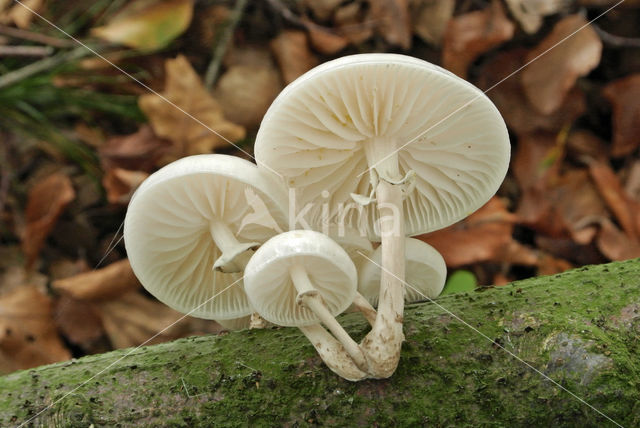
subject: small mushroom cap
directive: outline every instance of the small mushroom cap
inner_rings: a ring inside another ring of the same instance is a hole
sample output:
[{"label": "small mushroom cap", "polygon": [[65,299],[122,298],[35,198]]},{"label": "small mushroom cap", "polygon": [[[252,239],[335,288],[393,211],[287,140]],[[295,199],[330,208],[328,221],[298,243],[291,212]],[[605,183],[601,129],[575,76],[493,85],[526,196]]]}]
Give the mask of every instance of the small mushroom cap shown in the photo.
[{"label": "small mushroom cap", "polygon": [[[409,303],[425,299],[425,297],[434,298],[438,296],[444,287],[447,271],[445,261],[438,251],[424,242],[413,238],[405,238],[406,267],[406,283],[404,289],[405,302]],[[359,276],[358,291],[373,305],[377,305],[379,296],[381,267],[381,248],[379,247],[369,258],[374,261],[367,260],[359,270]]]},{"label": "small mushroom cap", "polygon": [[[216,154],[193,156],[181,159],[166,166],[150,176],[135,193],[129,205],[124,224],[125,247],[133,270],[144,287],[159,300],[176,310],[198,317],[210,319],[224,319],[244,317],[252,312],[242,286],[242,273],[223,273],[212,269],[221,253],[212,238],[209,225],[212,218],[220,219],[225,223],[240,242],[264,242],[278,232],[272,228],[285,227],[286,191],[281,185],[250,162],[237,157]],[[246,222],[247,218],[263,208],[267,210],[270,221]],[[254,209],[257,198],[264,203],[263,207]],[[249,198],[255,202],[252,208]]]},{"label": "small mushroom cap", "polygon": [[372,240],[380,240],[376,227],[378,212],[375,202],[359,208],[352,200],[366,201],[372,192],[376,177],[369,172],[369,167],[374,165],[377,176],[396,182],[414,170],[414,187],[408,186],[404,205],[405,229],[408,236],[425,233],[445,227],[467,216],[489,200],[504,179],[509,163],[510,145],[506,126],[495,106],[479,89],[444,69],[419,59],[397,54],[364,54],[344,57],[325,63],[301,76],[282,91],[267,111],[256,138],[255,152],[258,163],[282,174],[286,185],[296,189],[298,208],[316,200],[324,190],[329,194],[330,214],[334,222],[352,224]]},{"label": "small mushroom cap", "polygon": [[321,322],[313,312],[296,301],[298,293],[288,272],[293,265],[302,265],[315,289],[320,293],[329,311],[335,316],[348,308],[354,299],[357,287],[357,273],[354,265],[344,249],[327,236],[314,231],[298,230],[283,233],[272,238],[259,248],[248,263],[245,270],[244,286],[251,304],[260,315],[268,321],[281,326],[306,326]]}]

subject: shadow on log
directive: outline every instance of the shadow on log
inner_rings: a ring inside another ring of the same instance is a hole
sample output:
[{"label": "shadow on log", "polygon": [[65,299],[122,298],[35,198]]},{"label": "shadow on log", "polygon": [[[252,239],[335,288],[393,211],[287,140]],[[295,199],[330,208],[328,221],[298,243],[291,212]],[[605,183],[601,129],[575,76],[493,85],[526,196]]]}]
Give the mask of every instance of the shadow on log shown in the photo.
[{"label": "shadow on log", "polygon": [[[123,350],[19,372],[0,378],[0,426],[27,424],[37,426],[120,426],[140,425],[163,426],[298,426],[321,425],[356,426],[446,426],[457,425],[578,426],[640,426],[640,259],[578,269],[562,274],[517,282],[509,286],[443,297],[432,303],[411,304],[406,308],[405,339],[399,369],[390,379],[352,383],[337,377],[323,365],[310,344],[295,328],[242,331],[214,337],[195,337],[143,348]],[[356,313],[339,319],[357,339],[365,335],[369,324]],[[527,366],[524,361],[552,379],[554,383]],[[483,335],[450,315],[454,313]]]}]

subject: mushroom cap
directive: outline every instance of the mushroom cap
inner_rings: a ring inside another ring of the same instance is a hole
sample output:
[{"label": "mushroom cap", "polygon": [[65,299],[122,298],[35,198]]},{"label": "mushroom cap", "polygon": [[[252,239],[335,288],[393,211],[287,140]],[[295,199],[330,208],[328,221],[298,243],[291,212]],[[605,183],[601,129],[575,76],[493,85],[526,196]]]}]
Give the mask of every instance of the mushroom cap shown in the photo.
[{"label": "mushroom cap", "polygon": [[272,238],[261,246],[252,257],[245,269],[244,287],[252,306],[265,320],[281,326],[305,326],[321,322],[311,310],[297,303],[298,292],[288,272],[293,265],[303,265],[312,284],[322,297],[328,309],[334,316],[346,310],[352,304],[357,288],[357,273],[353,263],[345,251],[329,237],[318,232],[305,230],[296,230],[280,234]]},{"label": "mushroom cap", "polygon": [[[406,270],[406,283],[404,289],[404,296],[407,303],[425,299],[425,296],[431,299],[437,297],[444,287],[447,273],[445,261],[439,252],[425,242],[412,238],[405,238]],[[379,296],[381,269],[381,247],[377,248],[369,258],[374,261],[367,260],[359,270],[358,291],[373,305],[377,305]]]},{"label": "mushroom cap", "polygon": [[[213,270],[214,262],[222,255],[210,233],[209,224],[212,218],[220,219],[225,223],[240,242],[263,242],[277,233],[268,222],[245,223],[254,210],[247,199],[260,199],[279,228],[285,227],[286,192],[283,186],[250,162],[233,156],[215,154],[186,157],[167,165],[150,176],[136,191],[129,205],[124,224],[125,245],[132,269],[144,287],[160,301],[177,310],[198,317],[210,319],[228,319],[242,317],[252,312],[241,283],[242,273],[224,273]],[[222,292],[236,281],[240,282]]]},{"label": "mushroom cap", "polygon": [[[444,69],[417,58],[395,54],[363,54],[344,57],[322,64],[298,78],[282,91],[265,114],[256,138],[255,151],[257,162],[281,174],[287,186],[296,189],[299,207],[315,200],[320,193],[328,190],[331,221],[351,224],[372,240],[380,240],[375,227],[378,216],[376,204],[371,204],[341,212],[351,201],[351,194],[370,196],[372,189],[369,167],[375,165],[376,173],[391,180],[403,177],[412,169],[415,173],[415,188],[405,198],[404,209],[406,234],[410,236],[440,229],[464,218],[487,202],[500,186],[508,168],[510,147],[506,126],[495,106],[479,89]],[[396,167],[395,178],[388,175]]]}]

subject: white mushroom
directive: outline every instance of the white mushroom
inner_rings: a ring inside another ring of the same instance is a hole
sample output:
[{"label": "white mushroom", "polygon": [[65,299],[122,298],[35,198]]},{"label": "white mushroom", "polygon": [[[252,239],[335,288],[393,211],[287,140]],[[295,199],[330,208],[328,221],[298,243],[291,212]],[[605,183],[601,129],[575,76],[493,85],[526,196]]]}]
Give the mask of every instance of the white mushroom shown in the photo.
[{"label": "white mushroom", "polygon": [[135,193],[129,205],[124,225],[125,246],[134,272],[145,288],[159,300],[178,311],[202,318],[221,320],[244,317],[253,312],[242,287],[242,271],[255,247],[277,233],[285,224],[286,192],[282,186],[250,162],[237,157],[222,155],[200,155],[181,159],[166,166],[149,177]]},{"label": "white mushroom", "polygon": [[336,345],[322,328],[315,327],[321,322],[332,332],[354,364],[360,379],[365,376],[366,361],[361,349],[336,320],[335,316],[343,312],[351,303],[356,295],[357,281],[357,273],[353,263],[345,251],[335,242],[325,235],[313,231],[297,230],[283,233],[272,238],[259,248],[248,263],[245,271],[244,284],[245,290],[253,307],[264,319],[277,325],[298,327],[304,332],[331,369],[342,366],[326,349],[335,349]]},{"label": "white mushroom", "polygon": [[346,223],[358,228],[364,235],[382,242],[382,271],[378,313],[375,325],[362,344],[368,359],[369,371],[377,377],[389,377],[397,367],[402,336],[404,261],[404,237],[436,230],[460,220],[483,205],[497,190],[507,171],[510,153],[507,129],[496,108],[480,90],[444,69],[418,59],[396,54],[365,54],[346,57],[325,63],[300,77],[281,92],[265,115],[256,139],[255,150],[258,165],[281,173],[287,185],[297,191],[296,207],[302,207],[314,201],[323,192],[329,195],[329,215],[337,224]]},{"label": "white mushroom", "polygon": [[[406,269],[406,283],[411,287],[404,287],[404,299],[406,303],[422,300],[426,298],[433,299],[440,294],[445,284],[447,271],[445,261],[439,252],[428,244],[420,240],[412,238],[405,238]],[[374,306],[378,304],[381,270],[381,254],[380,247],[367,258],[367,260],[358,271],[358,291]]]}]

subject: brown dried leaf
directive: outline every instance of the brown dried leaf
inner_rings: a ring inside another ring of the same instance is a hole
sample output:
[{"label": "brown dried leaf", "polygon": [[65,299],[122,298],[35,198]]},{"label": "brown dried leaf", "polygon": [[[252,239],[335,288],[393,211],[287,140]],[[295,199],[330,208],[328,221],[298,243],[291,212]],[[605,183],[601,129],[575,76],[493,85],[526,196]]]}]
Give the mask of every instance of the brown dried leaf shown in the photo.
[{"label": "brown dried leaf", "polygon": [[564,10],[570,5],[571,1],[567,0],[505,0],[512,14],[519,22],[523,30],[529,34],[534,34],[539,30],[543,22],[543,17],[557,13]]},{"label": "brown dried leaf", "polygon": [[513,37],[515,26],[507,17],[503,7],[499,1],[493,0],[491,5],[480,11],[476,11],[455,17],[449,21],[444,34],[442,59],[444,67],[465,79],[470,64],[481,55]]},{"label": "brown dried leaf", "polygon": [[149,119],[156,135],[171,140],[174,144],[171,151],[162,161],[168,162],[187,155],[209,153],[214,149],[228,145],[228,141],[236,141],[245,137],[245,129],[225,119],[222,109],[217,101],[210,95],[185,57],[180,55],[175,59],[167,60],[165,64],[166,70],[165,89],[161,96],[150,94],[144,95],[139,98],[140,107]]},{"label": "brown dried leaf", "polygon": [[449,267],[458,267],[479,262],[493,261],[527,265],[537,265],[538,257],[531,249],[520,244],[512,238],[513,226],[516,217],[507,211],[503,202],[495,196],[487,204],[463,221],[447,228],[418,237],[433,246],[442,254]]},{"label": "brown dried leaf", "polygon": [[559,238],[555,237],[551,238],[541,234],[537,234],[535,238],[535,246],[542,251],[560,259],[569,260],[577,265],[599,264],[606,261],[597,248],[594,242],[587,245],[583,245],[576,243],[572,238]]},{"label": "brown dried leaf", "polygon": [[158,165],[160,160],[170,149],[171,143],[169,140],[161,138],[154,134],[152,127],[146,124],[141,126],[138,131],[130,135],[113,137],[109,138],[99,149],[99,153],[102,165],[105,170],[115,168],[119,168],[149,172],[153,171]]},{"label": "brown dried leaf", "polygon": [[269,43],[278,63],[285,84],[289,84],[298,77],[318,64],[318,59],[309,48],[306,32],[294,30],[285,30]]},{"label": "brown dried leaf", "polygon": [[128,204],[136,188],[150,175],[141,171],[134,171],[118,168],[114,168],[107,171],[102,180],[103,185],[107,193],[107,200],[113,204]]},{"label": "brown dried leaf", "polygon": [[411,24],[408,4],[408,0],[370,0],[370,17],[376,24],[377,30],[388,43],[392,45],[401,47],[402,49],[407,50],[411,47]]},{"label": "brown dried leaf", "polygon": [[436,46],[440,46],[448,23],[452,17],[455,9],[455,0],[413,0],[410,5],[413,32],[415,33],[426,42]]},{"label": "brown dried leaf", "polygon": [[532,132],[537,130],[558,131],[565,126],[571,124],[586,111],[586,101],[583,93],[577,86],[569,92],[561,106],[554,113],[546,115],[541,113],[530,104],[524,93],[519,77],[517,70],[524,65],[524,58],[526,54],[526,50],[518,48],[510,51],[499,52],[483,65],[477,85],[484,90],[488,90],[487,94],[499,109],[509,127],[519,135]]},{"label": "brown dried leaf", "polygon": [[17,27],[24,29],[28,28],[35,17],[35,15],[32,11],[38,12],[42,5],[44,0],[24,0],[20,3],[24,4],[16,4],[9,10],[8,15],[11,21],[13,21]]},{"label": "brown dried leaf", "polygon": [[62,173],[54,173],[36,183],[29,192],[25,216],[26,225],[22,240],[22,248],[26,256],[28,268],[32,266],[44,244],[47,237],[65,208],[76,196],[70,179]]},{"label": "brown dried leaf", "polygon": [[614,157],[624,156],[630,154],[640,146],[640,74],[634,74],[612,82],[605,87],[602,94],[610,101],[613,107],[613,126],[614,132],[611,153]]},{"label": "brown dried leaf", "polygon": [[229,68],[219,79],[214,93],[221,106],[225,116],[233,122],[243,126],[248,129],[257,129],[263,117],[271,103],[282,89],[281,77],[272,62],[269,66],[255,67],[240,65]]},{"label": "brown dried leaf", "polygon": [[73,344],[80,346],[84,349],[90,349],[94,342],[101,338],[105,333],[99,313],[91,302],[73,299],[69,296],[63,295],[58,301],[56,305],[55,318],[56,323],[62,334]]},{"label": "brown dried leaf", "polygon": [[329,20],[332,15],[337,7],[344,1],[342,0],[305,0],[304,3],[307,8],[311,10],[315,18],[316,18],[320,21],[325,21]]},{"label": "brown dried leaf", "polygon": [[640,203],[634,200],[625,192],[619,179],[609,165],[603,162],[592,162],[589,166],[589,172],[600,194],[624,231],[630,239],[637,241],[640,237]]},{"label": "brown dried leaf", "polygon": [[523,70],[521,76],[523,87],[526,95],[533,106],[540,112],[544,114],[549,114],[557,110],[562,104],[567,94],[574,85],[578,78],[587,74],[600,63],[602,43],[596,32],[589,26],[584,26],[588,23],[581,15],[571,15],[558,22],[554,27],[551,33],[529,52],[526,58],[528,65]]},{"label": "brown dried leaf", "polygon": [[99,305],[101,310],[103,325],[112,344],[115,348],[121,348],[137,346],[143,343],[151,344],[169,341],[193,332],[191,328],[192,318],[187,317],[159,302],[151,300],[135,292],[130,292],[117,299],[105,301]]},{"label": "brown dried leaf", "polygon": [[349,43],[348,37],[338,34],[335,30],[318,25],[305,18],[301,18],[301,22],[307,30],[309,35],[309,39],[313,47],[322,54],[329,55],[335,54],[345,48]]},{"label": "brown dried leaf", "polygon": [[71,355],[60,340],[53,321],[52,304],[50,298],[32,286],[24,286],[0,297],[0,372],[8,372],[69,359]]},{"label": "brown dried leaf", "polygon": [[596,160],[600,162],[607,161],[608,157],[608,149],[605,142],[590,132],[585,130],[575,130],[570,133],[567,139],[567,149],[572,158],[583,162],[591,160]]},{"label": "brown dried leaf", "polygon": [[625,260],[640,257],[640,243],[636,240],[630,238],[607,219],[603,219],[601,223],[601,229],[598,235],[597,241],[598,247],[602,253],[610,260]]},{"label": "brown dried leaf", "polygon": [[53,288],[60,292],[79,300],[98,300],[115,298],[125,293],[138,288],[140,284],[135,276],[127,259],[124,259],[111,264],[103,268],[83,273],[67,278],[57,280],[52,283]]},{"label": "brown dried leaf", "polygon": [[375,22],[366,15],[364,3],[355,2],[346,4],[335,11],[334,18],[334,25],[337,29],[337,32],[343,36],[353,45],[358,45],[370,39],[373,35],[375,26]]},{"label": "brown dried leaf", "polygon": [[630,169],[625,185],[625,191],[636,201],[640,202],[640,160],[635,160],[630,168]]}]

